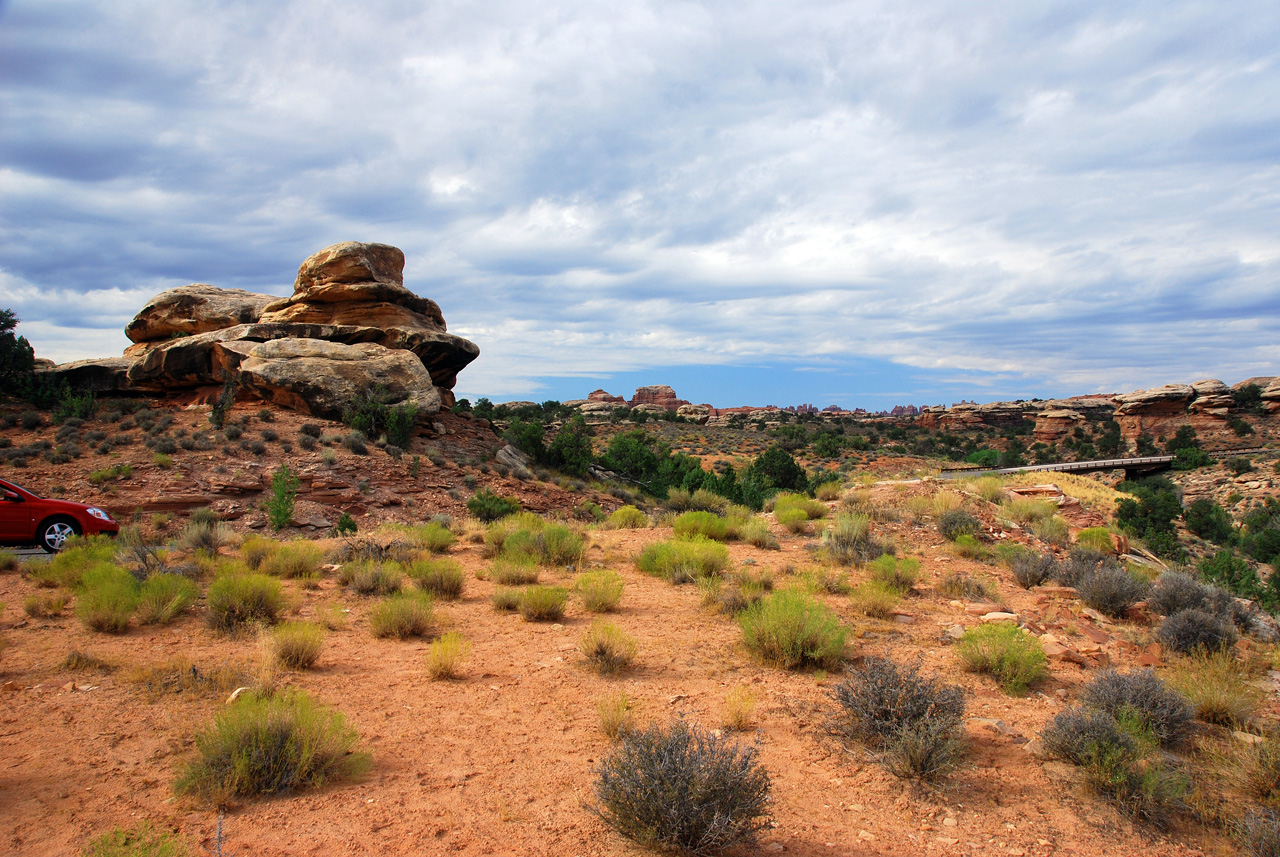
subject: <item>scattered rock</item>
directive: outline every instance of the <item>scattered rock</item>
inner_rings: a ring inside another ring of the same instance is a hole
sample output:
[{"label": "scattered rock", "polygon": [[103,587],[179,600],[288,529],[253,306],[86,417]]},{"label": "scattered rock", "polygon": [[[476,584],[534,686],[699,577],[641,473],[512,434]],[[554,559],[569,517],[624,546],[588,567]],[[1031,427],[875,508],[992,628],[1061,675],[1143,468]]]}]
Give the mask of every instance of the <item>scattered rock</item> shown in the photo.
[{"label": "scattered rock", "polygon": [[1001,611],[993,611],[985,614],[980,617],[980,621],[986,623],[1007,621],[1016,623],[1018,620],[1018,615],[1014,613]]}]

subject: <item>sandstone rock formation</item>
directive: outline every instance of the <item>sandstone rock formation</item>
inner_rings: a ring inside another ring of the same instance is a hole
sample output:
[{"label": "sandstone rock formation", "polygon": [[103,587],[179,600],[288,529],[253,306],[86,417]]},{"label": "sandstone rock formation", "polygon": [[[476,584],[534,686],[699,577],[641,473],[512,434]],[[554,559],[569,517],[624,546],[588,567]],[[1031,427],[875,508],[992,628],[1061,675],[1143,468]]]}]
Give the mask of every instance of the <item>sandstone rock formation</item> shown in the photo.
[{"label": "sandstone rock formation", "polygon": [[389,245],[348,242],[327,247],[301,263],[292,296],[282,299],[198,283],[172,289],[152,298],[125,329],[133,343],[123,357],[69,364],[45,369],[74,388],[103,392],[135,389],[155,392],[222,384],[227,375],[239,372],[248,392],[311,414],[337,415],[356,390],[384,386],[391,402],[412,401],[425,414],[453,405],[452,391],[458,372],[478,356],[479,350],[472,342],[448,333],[440,308],[434,301],[417,296],[403,285],[404,253]]},{"label": "sandstone rock formation", "polygon": [[675,411],[682,405],[689,405],[688,401],[678,398],[673,388],[667,385],[656,385],[637,388],[634,396],[630,401],[631,408],[635,408],[641,405],[656,405],[659,411]]},{"label": "sandstone rock formation", "polygon": [[627,401],[620,396],[616,396],[598,388],[590,393],[587,398],[590,402],[595,402],[610,403],[620,405],[627,405]]}]

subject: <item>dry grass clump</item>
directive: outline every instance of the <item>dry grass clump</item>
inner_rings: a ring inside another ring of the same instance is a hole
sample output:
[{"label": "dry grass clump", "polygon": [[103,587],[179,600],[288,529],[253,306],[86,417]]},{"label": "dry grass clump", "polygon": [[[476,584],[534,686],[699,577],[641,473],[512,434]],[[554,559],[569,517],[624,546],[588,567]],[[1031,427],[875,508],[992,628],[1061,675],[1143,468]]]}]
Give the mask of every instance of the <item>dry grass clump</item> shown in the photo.
[{"label": "dry grass clump", "polygon": [[756,701],[756,696],[750,688],[743,685],[738,685],[731,690],[727,696],[723,707],[720,720],[722,728],[733,731],[745,731],[752,725]]},{"label": "dry grass clump", "polygon": [[814,490],[815,498],[820,501],[828,502],[840,499],[842,492],[842,485],[837,479],[819,484]]},{"label": "dry grass clump", "polygon": [[835,564],[845,566],[865,563],[876,558],[885,553],[885,548],[874,540],[871,535],[871,520],[868,516],[856,514],[848,515],[842,514],[837,516],[831,527],[823,532],[821,542],[824,553]]},{"label": "dry grass clump", "polygon": [[647,544],[635,559],[636,566],[642,572],[663,578],[674,584],[691,582],[705,577],[719,575],[729,564],[728,550],[720,543],[701,537],[687,539],[674,539]]},{"label": "dry grass clump", "polygon": [[323,648],[325,633],[324,628],[318,624],[310,622],[293,621],[280,624],[276,627],[272,636],[271,648],[275,660],[285,668],[298,670],[309,669],[315,664]]},{"label": "dry grass clump", "polygon": [[797,510],[802,511],[807,519],[814,520],[826,517],[829,511],[825,503],[818,500],[809,498],[802,494],[790,493],[781,493],[774,498],[774,511],[775,517],[781,512],[785,512],[789,510]]},{"label": "dry grass clump", "polygon": [[568,590],[562,587],[535,585],[527,588],[521,593],[517,608],[524,621],[558,621],[563,617],[569,596]]},{"label": "dry grass clump", "polygon": [[234,631],[250,622],[274,624],[285,608],[286,604],[280,582],[276,579],[263,574],[226,574],[216,579],[209,587],[206,594],[208,622],[215,630],[226,632]]},{"label": "dry grass clump", "polygon": [[878,581],[902,595],[906,595],[913,587],[918,578],[919,570],[919,562],[913,559],[905,558],[899,558],[886,554],[872,561],[868,565],[872,580]]},{"label": "dry grass clump", "polygon": [[434,626],[434,600],[429,593],[418,591],[396,593],[380,601],[370,610],[369,617],[370,630],[374,637],[403,639],[429,636]]},{"label": "dry grass clump", "polygon": [[327,783],[355,778],[370,767],[369,755],[354,751],[359,738],[340,714],[315,704],[304,692],[294,691],[281,695],[242,694],[233,704],[216,716],[212,725],[196,736],[197,759],[189,763],[175,785],[176,791],[222,807],[234,799],[278,794],[319,787]]},{"label": "dry grass clump", "polygon": [[136,578],[124,569],[107,564],[101,564],[84,573],[74,612],[82,623],[91,630],[108,633],[124,633],[140,600],[140,586]]},{"label": "dry grass clump", "polygon": [[708,511],[690,511],[679,515],[673,523],[673,531],[675,536],[681,538],[689,538],[698,536],[719,541],[724,541],[730,539],[730,524],[727,519]]},{"label": "dry grass clump", "polygon": [[253,534],[245,537],[240,546],[239,553],[241,558],[249,569],[257,571],[262,563],[280,547],[280,543],[273,539],[261,535]]},{"label": "dry grass clump", "polygon": [[338,583],[363,596],[384,596],[400,591],[402,584],[401,569],[389,562],[359,561],[346,564],[339,570]]},{"label": "dry grass clump", "polygon": [[515,612],[518,608],[524,590],[514,587],[498,587],[490,597],[490,604],[496,612]]},{"label": "dry grass clump", "polygon": [[[1075,474],[1056,472],[1052,474],[1053,483],[1066,495],[1078,500],[1089,509],[1109,515],[1114,513],[1118,500],[1132,496],[1113,489],[1097,479]],[[1011,486],[1033,486],[1039,484],[1046,474],[1031,472],[1010,474],[1005,477],[1005,484]]]},{"label": "dry grass clump", "polygon": [[780,550],[781,546],[778,540],[770,531],[768,523],[763,517],[754,516],[743,524],[739,531],[738,536],[741,541],[761,549],[772,550]]},{"label": "dry grass clump", "polygon": [[263,573],[284,579],[296,579],[313,580],[319,577],[321,572],[320,567],[323,561],[323,550],[317,545],[303,540],[278,544],[277,549],[268,554],[260,561],[259,570]]},{"label": "dry grass clump", "polygon": [[901,598],[901,593],[896,589],[884,581],[872,579],[863,582],[854,587],[850,593],[850,602],[854,610],[870,618],[887,619],[892,615]]},{"label": "dry grass clump", "polygon": [[197,586],[190,580],[180,575],[171,573],[161,573],[150,576],[142,585],[136,615],[141,625],[160,624],[167,624],[173,621],[195,602],[199,594]]},{"label": "dry grass clump", "polygon": [[826,669],[836,668],[843,656],[848,631],[831,609],[806,593],[794,590],[786,590],[773,593],[754,604],[737,616],[746,647],[765,663],[787,669],[811,666]]},{"label": "dry grass clump", "polygon": [[938,587],[939,594],[947,598],[979,602],[996,602],[997,598],[995,586],[990,580],[978,578],[962,572],[948,574],[943,578]]},{"label": "dry grass clump", "polygon": [[415,561],[404,566],[405,573],[418,587],[438,598],[446,600],[456,600],[461,597],[464,589],[464,572],[461,564],[455,560],[447,558],[436,558]]},{"label": "dry grass clump", "polygon": [[6,550],[0,550],[0,573],[5,572],[17,572],[21,566],[17,556],[13,552]]},{"label": "dry grass clump", "polygon": [[411,541],[423,549],[435,554],[447,552],[457,541],[455,534],[447,527],[440,523],[432,521],[416,527],[408,528],[408,535]]},{"label": "dry grass clump", "polygon": [[579,637],[578,647],[589,667],[601,674],[612,675],[624,670],[634,660],[637,650],[637,644],[634,638],[629,635],[612,622],[597,620]]},{"label": "dry grass clump", "polygon": [[611,740],[617,740],[631,725],[630,707],[631,701],[623,690],[603,697],[597,701],[596,706],[602,732]]},{"label": "dry grass clump", "polygon": [[148,698],[153,700],[165,695],[191,693],[203,696],[225,695],[236,688],[252,683],[252,677],[239,665],[223,663],[211,668],[200,668],[187,658],[180,657],[163,662],[135,667],[126,674],[126,681],[140,689]]},{"label": "dry grass clump", "polygon": [[993,675],[1006,693],[1013,695],[1024,695],[1030,686],[1048,676],[1047,658],[1037,639],[1026,631],[1010,623],[987,623],[970,629],[956,642],[955,651],[968,670]]},{"label": "dry grass clump", "polygon": [[82,672],[89,671],[103,673],[109,673],[115,671],[115,666],[108,662],[85,651],[73,648],[68,652],[61,665],[63,670],[75,672]]},{"label": "dry grass clump", "polygon": [[1079,531],[1076,536],[1076,544],[1083,548],[1109,554],[1116,550],[1110,532],[1104,527],[1091,527]]},{"label": "dry grass clump", "polygon": [[446,680],[458,678],[460,674],[459,667],[461,662],[470,652],[471,644],[458,631],[449,631],[432,642],[426,656],[426,664],[429,675],[434,680]]},{"label": "dry grass clump", "polygon": [[583,574],[575,581],[574,588],[582,602],[584,609],[593,613],[602,613],[615,611],[621,598],[625,584],[620,574],[610,570],[603,570]]},{"label": "dry grass clump", "polygon": [[127,829],[117,828],[92,839],[81,853],[81,857],[188,857],[192,853],[182,839],[167,832],[156,830],[149,822],[142,822]]},{"label": "dry grass clump", "polygon": [[1015,497],[1008,500],[1003,507],[1003,512],[1008,518],[1021,525],[1028,525],[1037,524],[1051,518],[1057,514],[1058,506],[1055,501],[1021,497]]},{"label": "dry grass clump", "polygon": [[1194,708],[1196,718],[1202,721],[1240,730],[1250,723],[1260,708],[1265,696],[1260,690],[1252,685],[1250,673],[1231,651],[1208,652],[1201,649],[1181,660],[1176,666],[1169,683],[1187,699]]},{"label": "dry grass clump", "polygon": [[24,614],[31,618],[43,618],[59,616],[71,600],[70,593],[64,590],[59,590],[43,595],[32,595],[25,598],[23,608]]},{"label": "dry grass clump", "polygon": [[177,549],[212,556],[217,554],[220,549],[237,544],[238,537],[230,527],[221,521],[212,521],[192,518],[179,535],[174,544]]},{"label": "dry grass clump", "polygon": [[1280,736],[1273,732],[1265,737],[1262,741],[1245,745],[1240,755],[1240,785],[1246,795],[1257,800],[1268,801],[1280,796]]},{"label": "dry grass clump", "polygon": [[1070,533],[1068,524],[1060,517],[1056,515],[1033,524],[1031,528],[1036,537],[1049,544],[1059,547],[1066,547],[1070,542]]},{"label": "dry grass clump", "polygon": [[649,522],[645,513],[633,505],[624,505],[612,513],[604,524],[608,529],[638,529],[647,527]]}]

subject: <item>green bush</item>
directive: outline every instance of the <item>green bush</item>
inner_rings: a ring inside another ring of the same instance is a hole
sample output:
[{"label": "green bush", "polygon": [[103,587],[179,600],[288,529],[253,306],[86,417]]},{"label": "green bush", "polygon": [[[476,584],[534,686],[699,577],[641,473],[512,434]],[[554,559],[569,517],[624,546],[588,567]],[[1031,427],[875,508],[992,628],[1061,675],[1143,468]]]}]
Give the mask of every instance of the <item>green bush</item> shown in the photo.
[{"label": "green bush", "polygon": [[884,581],[872,579],[864,582],[853,588],[850,594],[851,603],[857,611],[871,618],[888,619],[901,598],[902,593]]},{"label": "green bush", "polygon": [[905,595],[910,592],[918,577],[919,571],[919,561],[911,559],[901,559],[886,554],[872,561],[868,565],[872,580],[879,582],[901,595]]},{"label": "green bush", "polygon": [[262,574],[226,574],[216,579],[209,587],[206,596],[209,624],[216,630],[227,632],[232,631],[249,622],[260,622],[266,624],[274,624],[286,606],[280,582],[276,579]]},{"label": "green bush", "polygon": [[521,508],[519,501],[514,498],[501,497],[486,489],[481,489],[467,501],[466,506],[470,514],[486,523],[498,520],[518,512]]},{"label": "green bush", "polygon": [[719,575],[729,564],[728,550],[722,544],[700,537],[690,539],[676,539],[651,543],[645,546],[635,560],[637,568],[642,572],[663,578],[674,584],[682,584],[706,577]]},{"label": "green bush", "polygon": [[1195,535],[1217,544],[1224,544],[1229,541],[1234,531],[1233,523],[1230,515],[1222,507],[1212,500],[1205,498],[1201,498],[1192,502],[1185,508],[1184,517],[1188,530]]},{"label": "green bush", "polygon": [[355,534],[358,529],[357,525],[353,517],[348,513],[344,511],[340,516],[335,526],[335,531],[339,536]]},{"label": "green bush", "polygon": [[170,573],[161,573],[150,576],[142,585],[137,610],[137,617],[140,624],[169,624],[194,603],[200,593],[194,583],[181,575]]},{"label": "green bush", "polygon": [[525,621],[546,621],[557,622],[563,617],[569,594],[565,588],[539,585],[534,585],[525,589],[521,595],[517,609]]},{"label": "green bush", "polygon": [[449,528],[435,522],[429,522],[421,526],[414,528],[411,532],[415,542],[425,549],[433,553],[444,553],[457,542],[457,538]]},{"label": "green bush", "polygon": [[1091,527],[1081,530],[1076,537],[1076,544],[1083,548],[1106,554],[1113,553],[1115,549],[1110,532],[1104,527]]},{"label": "green bush", "polygon": [[806,593],[790,590],[776,592],[758,602],[737,617],[748,649],[767,664],[789,669],[812,665],[826,670],[838,666],[843,655],[848,631],[831,609]]},{"label": "green bush", "polygon": [[713,513],[705,511],[690,511],[681,515],[674,521],[673,528],[674,534],[678,537],[688,538],[698,536],[723,542],[727,537],[728,529],[725,519]]},{"label": "green bush", "polygon": [[633,505],[624,505],[610,515],[605,525],[612,529],[635,529],[647,527],[648,522],[647,517],[643,512]]},{"label": "green bush", "polygon": [[578,647],[589,667],[602,674],[615,674],[626,668],[635,657],[637,646],[635,639],[611,622],[596,620],[580,637]]},{"label": "green bush", "polygon": [[282,623],[275,628],[272,640],[272,648],[277,662],[290,669],[307,669],[313,666],[323,649],[325,630],[321,625],[312,622],[293,621]]},{"label": "green bush", "polygon": [[739,747],[723,736],[677,720],[666,726],[659,724],[619,731],[619,744],[597,767],[596,795],[600,805],[591,809],[621,835],[646,847],[692,854],[715,854],[741,843],[750,845],[758,831],[769,828],[770,777],[757,760],[758,746]]},{"label": "green bush", "polygon": [[825,503],[808,497],[802,494],[792,493],[781,493],[774,500],[774,514],[790,510],[797,510],[802,511],[807,519],[818,519],[826,517],[829,511]]},{"label": "green bush", "polygon": [[416,591],[397,593],[380,601],[370,610],[369,619],[371,633],[378,638],[393,637],[399,639],[430,636],[434,622],[433,598],[428,592]]},{"label": "green bush", "polygon": [[128,571],[115,566],[100,564],[85,573],[82,582],[82,590],[77,599],[75,610],[77,616],[86,627],[96,631],[108,633],[123,633],[127,628],[130,619],[139,602],[139,583]]},{"label": "green bush", "polygon": [[937,529],[947,540],[954,541],[961,535],[975,536],[979,529],[979,522],[974,516],[960,509],[948,509],[939,514],[936,523]]},{"label": "green bush", "polygon": [[952,550],[957,556],[968,559],[983,560],[989,556],[989,551],[984,544],[972,535],[960,534],[955,539],[952,546]]},{"label": "green bush", "polygon": [[810,519],[803,509],[793,508],[775,509],[774,518],[789,532],[794,534],[808,532]]},{"label": "green bush", "polygon": [[623,577],[615,572],[607,570],[585,573],[577,579],[574,587],[581,599],[584,609],[593,613],[613,612],[621,599],[624,587]]},{"label": "green bush", "polygon": [[488,576],[497,584],[507,586],[515,586],[536,583],[539,578],[539,568],[531,557],[499,557],[490,565]]},{"label": "green bush", "polygon": [[967,630],[955,646],[957,654],[969,670],[993,675],[1007,694],[1023,695],[1030,686],[1048,676],[1047,659],[1038,641],[1034,636],[1010,623],[985,623]]},{"label": "green bush", "polygon": [[294,541],[281,544],[272,552],[262,560],[259,566],[260,571],[271,576],[286,579],[314,579],[320,576],[320,569],[323,559],[323,552],[319,545],[304,541]]},{"label": "green bush", "polygon": [[456,561],[448,558],[418,560],[405,566],[405,573],[419,588],[445,600],[455,600],[461,597],[464,587],[464,574],[462,566]]},{"label": "green bush", "polygon": [[884,548],[871,537],[871,518],[864,514],[837,515],[832,527],[822,533],[821,544],[826,554],[834,563],[843,566],[865,563],[880,556],[885,552]]},{"label": "green bush", "polygon": [[275,696],[244,693],[233,704],[215,717],[213,725],[196,736],[197,759],[188,764],[174,787],[178,792],[221,806],[235,799],[287,793],[313,788],[359,776],[371,765],[369,755],[354,751],[359,739],[340,714],[316,705],[309,696],[298,690]]},{"label": "green bush", "polygon": [[286,464],[282,464],[273,472],[270,489],[270,495],[266,501],[266,512],[273,529],[278,531],[288,526],[292,521],[297,496],[300,484],[297,474]]},{"label": "green bush", "polygon": [[518,610],[520,601],[523,592],[520,588],[506,587],[498,587],[490,597],[491,605],[496,612],[514,612]]},{"label": "green bush", "polygon": [[368,596],[384,596],[400,591],[402,584],[402,576],[398,567],[391,563],[371,561],[346,563],[341,569],[338,578],[339,584],[350,588],[359,595]]},{"label": "green bush", "polygon": [[180,838],[166,832],[157,830],[148,823],[141,823],[126,830],[118,828],[95,838],[87,844],[82,853],[82,857],[187,857],[191,853],[187,846]]}]

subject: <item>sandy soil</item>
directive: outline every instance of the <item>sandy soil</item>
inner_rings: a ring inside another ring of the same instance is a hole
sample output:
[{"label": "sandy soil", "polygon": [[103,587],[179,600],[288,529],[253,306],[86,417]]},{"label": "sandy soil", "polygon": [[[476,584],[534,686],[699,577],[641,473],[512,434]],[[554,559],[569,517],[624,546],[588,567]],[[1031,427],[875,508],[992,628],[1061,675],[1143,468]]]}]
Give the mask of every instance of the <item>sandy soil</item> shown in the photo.
[{"label": "sandy soil", "polygon": [[[594,531],[585,566],[615,568],[628,582],[616,622],[640,642],[636,666],[615,679],[601,677],[583,667],[575,643],[591,619],[574,600],[561,624],[526,623],[518,615],[494,613],[487,601],[494,585],[473,575],[487,564],[476,545],[459,544],[450,551],[469,570],[464,598],[441,606],[442,629],[457,628],[474,644],[459,681],[432,682],[422,663],[428,643],[376,640],[368,630],[370,601],[338,590],[331,574],[312,592],[287,584],[304,619],[336,601],[349,611],[345,627],[331,632],[317,668],[284,679],[346,714],[374,761],[364,781],[238,806],[223,817],[224,854],[445,854],[623,855],[641,853],[592,815],[594,768],[611,747],[599,729],[596,700],[621,689],[635,700],[638,720],[665,720],[675,714],[715,728],[730,689],[746,684],[757,696],[754,737],[773,780],[773,826],[750,853],[893,855],[1054,855],[1231,853],[1221,837],[1196,829],[1162,835],[1138,828],[1085,790],[1072,767],[1039,760],[1028,750],[1042,726],[1071,700],[1104,659],[1131,666],[1150,639],[1150,628],[1137,623],[1097,624],[1067,595],[1022,591],[1002,569],[953,558],[933,531],[903,522],[879,525],[879,532],[922,560],[922,579],[895,622],[857,617],[843,596],[823,597],[856,630],[850,654],[913,658],[967,689],[970,751],[965,767],[935,788],[900,781],[830,734],[831,692],[840,675],[777,670],[752,661],[732,620],[702,610],[695,586],[676,587],[636,572],[630,559],[645,542],[670,535],[670,530]],[[177,769],[192,753],[194,735],[224,704],[223,695],[172,694],[153,700],[127,678],[132,668],[183,656],[204,667],[257,658],[257,639],[220,637],[206,628],[200,606],[172,626],[111,636],[89,632],[67,610],[60,619],[23,619],[22,604],[34,587],[16,573],[0,575],[8,647],[0,664],[0,818],[0,854],[75,854],[94,835],[144,819],[178,832],[201,853],[214,853],[218,813],[172,793]],[[932,590],[942,575],[961,568],[996,577],[1008,607],[1087,654],[1085,665],[1055,661],[1052,678],[1024,699],[1007,697],[989,678],[963,673],[946,643],[948,627],[975,625],[980,618]],[[789,536],[775,524],[782,551],[731,545],[732,559],[786,580],[786,569],[810,566],[813,537]],[[113,672],[68,672],[60,665],[71,648],[86,651],[116,666]],[[551,571],[543,580],[569,583],[571,573]],[[1081,628],[1106,638],[1097,645]]]}]

